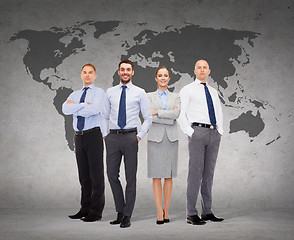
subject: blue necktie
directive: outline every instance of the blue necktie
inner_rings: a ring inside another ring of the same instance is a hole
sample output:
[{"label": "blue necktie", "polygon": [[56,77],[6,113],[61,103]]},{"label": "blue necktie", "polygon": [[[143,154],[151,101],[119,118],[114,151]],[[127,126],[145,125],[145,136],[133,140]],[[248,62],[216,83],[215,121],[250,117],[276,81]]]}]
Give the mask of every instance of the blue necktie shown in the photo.
[{"label": "blue necktie", "polygon": [[[85,121],[85,117],[79,116],[77,116],[77,129],[80,131],[82,131],[84,127]],[[85,100],[86,93],[89,88],[90,87],[86,87],[83,89],[84,91],[80,99],[80,103],[83,103]]]},{"label": "blue necktie", "polygon": [[118,116],[118,125],[122,130],[125,127],[126,123],[126,90],[127,86],[123,85],[122,88],[121,96],[120,100]]},{"label": "blue necktie", "polygon": [[209,114],[209,116],[211,124],[215,127],[216,125],[216,120],[214,108],[213,103],[208,87],[207,88],[206,83],[200,83],[204,85],[206,97],[207,103]]}]

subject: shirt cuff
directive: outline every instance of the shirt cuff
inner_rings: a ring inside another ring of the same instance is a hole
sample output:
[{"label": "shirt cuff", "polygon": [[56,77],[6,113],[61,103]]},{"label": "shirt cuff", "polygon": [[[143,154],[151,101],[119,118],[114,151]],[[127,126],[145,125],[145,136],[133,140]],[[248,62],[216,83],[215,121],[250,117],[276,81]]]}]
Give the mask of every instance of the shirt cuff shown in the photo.
[{"label": "shirt cuff", "polygon": [[191,137],[194,132],[194,129],[191,127],[187,127],[184,129],[182,129],[184,133],[185,134],[186,134]]},{"label": "shirt cuff", "polygon": [[222,128],[216,130],[218,131],[221,135],[223,135],[223,131],[224,132]]},{"label": "shirt cuff", "polygon": [[106,137],[109,133],[111,131],[106,131],[102,130],[101,132],[102,132],[103,137]]},{"label": "shirt cuff", "polygon": [[193,128],[189,128],[188,130],[187,128],[187,135],[191,137],[194,132],[194,129]]},{"label": "shirt cuff", "polygon": [[146,133],[140,132],[136,135],[141,139],[146,135]]}]

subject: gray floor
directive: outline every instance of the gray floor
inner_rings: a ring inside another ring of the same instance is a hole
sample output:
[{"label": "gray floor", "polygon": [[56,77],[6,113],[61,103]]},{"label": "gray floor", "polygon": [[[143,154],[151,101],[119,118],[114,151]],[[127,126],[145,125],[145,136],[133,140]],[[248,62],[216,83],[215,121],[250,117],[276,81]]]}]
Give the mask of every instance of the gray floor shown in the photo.
[{"label": "gray floor", "polygon": [[85,223],[79,220],[71,220],[66,217],[76,211],[73,209],[47,209],[21,210],[1,209],[0,222],[0,239],[6,240],[17,239],[25,240],[46,239],[68,239],[72,240],[97,239],[156,239],[223,239],[227,240],[232,239],[276,239],[283,240],[294,239],[294,209],[255,210],[245,211],[226,209],[218,210],[217,215],[224,217],[225,221],[221,223],[214,223],[210,222],[203,226],[193,226],[186,223],[185,218],[185,213],[181,210],[173,211],[170,216],[171,223],[166,224],[159,226],[155,224],[155,217],[154,209],[136,209],[132,218],[132,226],[127,229],[122,229],[117,226],[111,226],[109,223],[115,216],[113,209],[105,209],[102,221],[91,223]]}]

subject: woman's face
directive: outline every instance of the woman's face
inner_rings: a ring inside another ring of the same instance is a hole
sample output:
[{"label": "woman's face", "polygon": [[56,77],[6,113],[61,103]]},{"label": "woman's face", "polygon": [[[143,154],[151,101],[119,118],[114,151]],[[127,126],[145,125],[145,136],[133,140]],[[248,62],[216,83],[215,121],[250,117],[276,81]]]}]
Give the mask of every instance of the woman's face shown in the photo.
[{"label": "woman's face", "polygon": [[169,73],[167,69],[164,68],[159,70],[155,79],[158,85],[158,87],[167,87],[168,83],[169,83],[170,79]]}]

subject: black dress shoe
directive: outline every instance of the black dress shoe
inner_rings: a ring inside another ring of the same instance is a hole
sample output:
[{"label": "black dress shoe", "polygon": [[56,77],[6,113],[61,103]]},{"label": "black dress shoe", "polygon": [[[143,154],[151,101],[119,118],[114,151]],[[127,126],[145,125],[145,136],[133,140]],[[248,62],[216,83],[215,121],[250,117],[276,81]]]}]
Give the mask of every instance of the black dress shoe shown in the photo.
[{"label": "black dress shoe", "polygon": [[102,217],[96,214],[92,213],[90,213],[90,214],[83,218],[81,220],[85,222],[90,222],[99,221],[103,218]]},{"label": "black dress shoe", "polygon": [[79,212],[74,215],[69,215],[68,217],[71,219],[80,219],[87,216],[88,214],[88,212],[79,211]]},{"label": "black dress shoe", "polygon": [[117,213],[117,219],[113,221],[110,222],[111,226],[112,225],[120,224],[122,222],[123,218],[123,213]]},{"label": "black dress shoe", "polygon": [[127,228],[131,226],[131,224],[130,217],[128,216],[124,216],[122,221],[120,225],[121,228]]},{"label": "black dress shoe", "polygon": [[217,217],[212,213],[208,214],[202,214],[201,216],[201,220],[203,221],[207,221],[209,220],[215,222],[220,222],[224,220],[225,219]]},{"label": "black dress shoe", "polygon": [[206,222],[201,220],[198,216],[199,215],[194,215],[192,216],[187,216],[187,222],[188,224],[197,225],[202,225],[206,224]]}]

